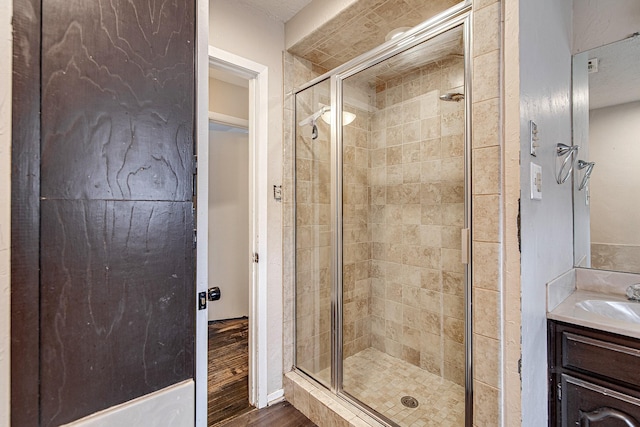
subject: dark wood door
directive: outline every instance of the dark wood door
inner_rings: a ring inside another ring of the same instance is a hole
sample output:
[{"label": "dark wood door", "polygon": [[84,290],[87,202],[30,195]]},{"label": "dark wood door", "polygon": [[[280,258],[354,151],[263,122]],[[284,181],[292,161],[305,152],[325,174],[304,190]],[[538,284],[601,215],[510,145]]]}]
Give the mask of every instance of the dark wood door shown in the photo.
[{"label": "dark wood door", "polygon": [[596,384],[564,374],[561,376],[562,392],[562,405],[561,426],[566,427],[572,426],[589,427],[640,427],[640,400],[627,394],[609,388],[605,386]]},{"label": "dark wood door", "polygon": [[193,204],[195,1],[115,0],[46,0],[40,1],[14,0],[17,26],[14,53],[14,127],[18,119],[28,128],[14,129],[14,164],[12,180],[21,193],[13,192],[12,207],[16,237],[12,244],[12,302],[16,303],[13,320],[24,318],[28,325],[12,328],[12,358],[26,363],[12,375],[12,425],[58,425],[194,377],[195,287],[194,283]]}]

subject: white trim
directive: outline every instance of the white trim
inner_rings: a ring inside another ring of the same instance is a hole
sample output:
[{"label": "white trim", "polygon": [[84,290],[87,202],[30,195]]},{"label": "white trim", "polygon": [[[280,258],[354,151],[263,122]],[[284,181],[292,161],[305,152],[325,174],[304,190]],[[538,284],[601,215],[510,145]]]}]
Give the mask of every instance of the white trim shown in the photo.
[{"label": "white trim", "polygon": [[[207,111],[208,109],[208,85],[204,86],[203,81],[208,81],[208,67],[213,66],[224,69],[236,75],[249,79],[249,107],[250,191],[251,245],[252,251],[258,253],[260,258],[259,263],[254,264],[253,278],[250,288],[249,321],[249,401],[258,408],[266,407],[268,402],[267,389],[267,299],[266,290],[268,261],[267,246],[267,217],[268,187],[267,183],[268,125],[268,67],[212,46],[208,46],[207,79],[201,77],[197,93],[207,93]],[[207,245],[208,225],[206,220],[208,205],[208,163],[208,134],[205,126],[199,126],[197,147],[199,160],[198,173],[198,219],[198,255],[197,274],[198,290],[206,290],[208,281],[207,263],[208,255]],[[205,387],[197,389],[197,415],[203,414],[203,418],[197,418],[197,426],[206,426],[206,357],[196,357],[196,381]],[[206,356],[206,332],[201,336],[200,325],[206,330],[206,319],[203,325],[197,324],[198,340],[197,351]],[[198,115],[204,123],[204,117],[209,115],[198,108]],[[203,321],[198,317],[198,323]]]},{"label": "white trim", "polygon": [[267,405],[269,406],[280,402],[284,400],[284,389],[280,389],[270,394],[267,397]]},{"label": "white trim", "polygon": [[249,129],[249,120],[227,115],[220,113],[209,111],[208,116],[209,121],[217,123],[245,129]]},{"label": "white trim", "polygon": [[[194,305],[196,325],[195,342],[195,426],[200,427],[207,427],[207,372],[208,310],[197,310],[198,304],[198,293],[207,291],[208,285],[208,247],[207,243],[208,227],[208,196],[207,191],[198,191],[195,223],[200,237],[197,241],[196,248],[196,293],[194,297]],[[196,104],[196,152],[199,159],[208,159],[209,153],[208,137],[209,79],[208,43],[209,31],[209,0],[197,0],[196,29]],[[208,189],[208,162],[204,161],[199,166],[196,181],[197,189]]]},{"label": "white trim", "polygon": [[71,427],[100,427],[130,425],[143,426],[169,425],[174,426],[192,426],[194,415],[194,381],[190,379],[165,388],[89,415],[80,419],[64,425]]}]

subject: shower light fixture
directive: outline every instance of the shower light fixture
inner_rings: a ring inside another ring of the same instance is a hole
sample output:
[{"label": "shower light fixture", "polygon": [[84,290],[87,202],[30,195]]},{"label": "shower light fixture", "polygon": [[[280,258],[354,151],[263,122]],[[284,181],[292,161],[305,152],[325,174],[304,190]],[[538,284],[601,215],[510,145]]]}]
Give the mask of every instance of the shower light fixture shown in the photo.
[{"label": "shower light fixture", "polygon": [[[332,121],[331,110],[329,106],[323,106],[323,112],[321,116],[322,120],[326,123],[330,125]],[[342,125],[345,126],[351,123],[355,120],[356,116],[354,113],[346,112],[348,111],[343,111]]]},{"label": "shower light fixture", "polygon": [[385,41],[389,41],[390,40],[395,39],[403,35],[406,31],[410,29],[412,27],[400,27],[390,31],[385,37]]},{"label": "shower light fixture", "polygon": [[[303,120],[299,122],[299,126],[304,126],[310,124],[313,126],[320,116],[324,122],[331,125],[331,107],[320,103],[320,109],[313,114]],[[351,123],[356,119],[356,114],[344,111],[343,114],[343,127]]]}]

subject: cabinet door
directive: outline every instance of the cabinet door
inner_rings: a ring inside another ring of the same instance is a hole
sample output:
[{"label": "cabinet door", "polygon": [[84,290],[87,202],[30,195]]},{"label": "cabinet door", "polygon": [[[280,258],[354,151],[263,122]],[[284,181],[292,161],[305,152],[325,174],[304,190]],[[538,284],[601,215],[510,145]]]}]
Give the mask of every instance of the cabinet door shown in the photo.
[{"label": "cabinet door", "polygon": [[617,391],[563,374],[562,379],[562,426],[599,427],[640,427],[640,399]]}]

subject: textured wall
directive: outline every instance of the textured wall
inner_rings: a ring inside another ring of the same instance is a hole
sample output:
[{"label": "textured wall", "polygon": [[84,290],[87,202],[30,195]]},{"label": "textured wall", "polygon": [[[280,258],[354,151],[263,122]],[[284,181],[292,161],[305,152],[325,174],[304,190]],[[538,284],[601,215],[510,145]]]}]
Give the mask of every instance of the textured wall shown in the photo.
[{"label": "textured wall", "polygon": [[[557,184],[554,172],[557,157],[555,151],[557,142],[571,143],[571,64],[572,12],[570,3],[548,0],[520,5],[520,93],[521,176],[522,189],[521,212],[522,257],[522,378],[523,426],[547,425],[547,379],[545,373],[547,368],[546,299],[546,283],[573,267],[573,233],[572,192],[570,180],[562,185]],[[530,189],[530,161],[542,165],[542,200],[532,200],[528,197]],[[538,126],[540,147],[536,158],[529,155],[529,120],[534,120]],[[536,24],[543,20],[545,24],[544,28]]]},{"label": "textured wall", "polygon": [[573,27],[572,38],[573,42],[572,53],[578,53],[623,39],[640,30],[638,23],[640,22],[640,3],[636,0],[617,0],[613,2],[606,0],[581,0],[573,2]]}]

